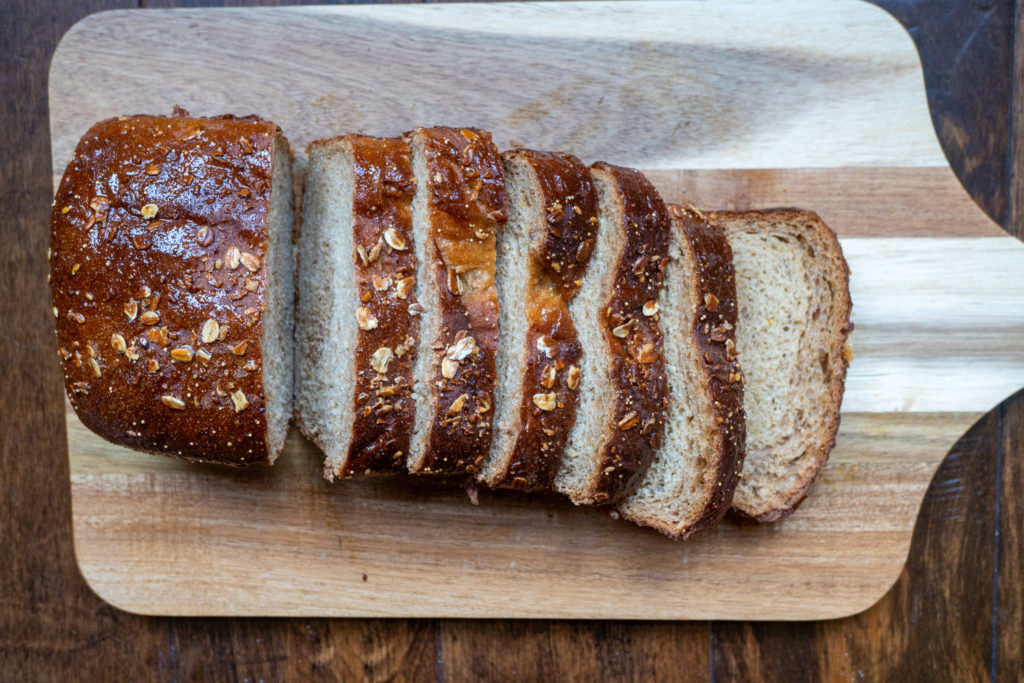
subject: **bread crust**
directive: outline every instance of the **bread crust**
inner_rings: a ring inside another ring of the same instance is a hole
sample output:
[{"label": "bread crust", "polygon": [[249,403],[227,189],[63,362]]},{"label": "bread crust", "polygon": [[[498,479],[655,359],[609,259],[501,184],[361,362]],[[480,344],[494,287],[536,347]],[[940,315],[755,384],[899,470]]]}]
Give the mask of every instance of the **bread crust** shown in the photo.
[{"label": "bread crust", "polygon": [[[438,398],[423,459],[418,463],[408,462],[413,473],[436,473],[477,472],[488,452],[492,438],[493,396],[496,378],[495,357],[498,341],[498,300],[494,282],[497,232],[507,219],[507,203],[501,158],[487,131],[437,127],[415,129],[404,137],[412,145],[414,139],[422,146],[428,177],[417,179],[427,191],[434,283],[439,295],[440,334],[432,343],[431,375],[423,383]],[[446,357],[459,365],[452,378],[443,375],[442,361]]]},{"label": "bread crust", "polygon": [[415,292],[415,254],[413,247],[411,203],[415,187],[407,143],[400,139],[384,139],[349,134],[341,139],[349,148],[353,161],[353,265],[360,306],[369,316],[357,331],[354,368],[355,378],[352,435],[345,465],[333,474],[339,476],[361,473],[404,471],[415,413],[415,404],[411,397],[413,368],[419,337],[419,316],[410,313],[409,307],[417,303]]},{"label": "bread crust", "polygon": [[144,115],[109,119],[95,124],[80,141],[59,185],[51,217],[50,273],[59,349],[68,397],[82,423],[105,439],[134,449],[191,460],[240,465],[269,462],[276,455],[268,452],[261,337],[266,298],[267,213],[270,205],[274,163],[291,163],[273,155],[275,139],[284,140],[276,125],[256,117],[192,118],[177,107],[172,117]]},{"label": "bread crust", "polygon": [[503,153],[507,164],[515,160],[529,165],[539,186],[547,222],[543,241],[530,250],[527,310],[526,365],[523,370],[517,438],[502,467],[498,468],[486,482],[490,486],[528,491],[549,490],[557,473],[576,414],[579,398],[579,361],[583,352],[567,304],[578,291],[595,243],[598,200],[586,166],[573,155],[519,149]]},{"label": "bread crust", "polygon": [[852,302],[849,290],[849,268],[835,232],[813,211],[789,207],[744,211],[716,211],[709,214],[712,221],[722,224],[770,221],[786,223],[807,222],[813,226],[824,249],[824,256],[832,265],[839,285],[835,291],[836,314],[831,321],[829,365],[828,407],[820,447],[810,452],[808,458],[810,464],[799,481],[785,491],[778,492],[778,502],[770,510],[760,513],[742,508],[735,500],[730,513],[741,519],[762,523],[772,522],[789,515],[802,503],[833,449],[840,424],[840,411],[849,361],[847,342],[853,327],[851,320]]},{"label": "bread crust", "polygon": [[644,313],[644,306],[656,303],[663,283],[671,228],[667,209],[653,185],[639,171],[599,162],[591,167],[593,173],[605,175],[616,186],[624,223],[622,257],[616,267],[615,286],[599,316],[612,360],[609,374],[615,387],[613,420],[606,426],[600,449],[600,464],[583,497],[588,502],[611,504],[619,502],[634,492],[662,443],[669,395],[661,329],[653,316]]},{"label": "bread crust", "polygon": [[[692,256],[692,272],[690,281],[696,306],[691,336],[699,363],[702,385],[707,392],[712,412],[714,459],[708,463],[699,511],[682,526],[671,524],[667,518],[632,513],[628,501],[619,509],[628,520],[648,526],[678,540],[689,538],[716,524],[729,510],[742,467],[745,453],[745,417],[742,404],[743,392],[742,374],[735,348],[735,334],[737,314],[735,277],[731,249],[723,231],[712,223],[704,213],[692,205],[668,205],[675,239],[683,241],[683,257]],[[673,400],[690,400],[687,396],[674,395]]]}]

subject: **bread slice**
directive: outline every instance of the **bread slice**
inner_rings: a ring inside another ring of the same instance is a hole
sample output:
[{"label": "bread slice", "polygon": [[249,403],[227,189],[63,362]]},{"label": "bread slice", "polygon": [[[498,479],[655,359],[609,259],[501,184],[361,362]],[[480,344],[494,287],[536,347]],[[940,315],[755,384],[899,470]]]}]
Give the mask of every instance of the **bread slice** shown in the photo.
[{"label": "bread slice", "polygon": [[353,474],[403,471],[414,419],[414,403],[411,396],[413,366],[419,335],[419,318],[408,309],[415,304],[415,261],[411,230],[411,203],[415,185],[407,144],[401,140],[351,135],[312,142],[308,149],[309,163],[305,184],[303,227],[301,234],[297,343],[298,355],[297,415],[301,430],[325,452],[325,476],[329,479]]},{"label": "bread slice", "polygon": [[724,229],[733,250],[739,307],[736,344],[743,365],[747,424],[747,457],[733,503],[734,509],[745,516],[764,523],[789,514],[803,500],[834,445],[849,355],[847,339],[852,328],[850,318],[849,270],[834,232],[814,213],[793,208],[758,211],[712,213],[710,217]]},{"label": "bread slice", "polygon": [[584,352],[581,370],[580,404],[554,487],[578,504],[614,504],[631,495],[643,477],[661,443],[668,404],[668,388],[661,332],[656,317],[671,231],[668,211],[653,185],[638,171],[600,162],[591,166],[591,176],[599,197],[599,229],[590,264],[570,309]]},{"label": "bread slice", "polygon": [[506,193],[500,156],[488,133],[476,129],[418,128],[405,135],[411,149],[413,172],[419,181],[413,203],[413,226],[416,261],[416,292],[422,309],[420,342],[414,370],[415,382],[416,418],[407,461],[411,473],[437,473],[476,472],[482,464],[491,444],[494,409],[495,359],[498,343],[498,304],[495,286],[496,234],[507,218]]},{"label": "bread slice", "polygon": [[587,267],[597,232],[597,197],[586,166],[572,155],[519,150],[502,154],[509,201],[509,221],[498,238],[497,269],[501,339],[496,361],[498,382],[495,397],[495,431],[491,451],[477,478],[489,486],[531,491],[549,489],[558,470],[570,429],[575,422],[582,351],[567,303],[575,296]]},{"label": "bread slice", "polygon": [[234,465],[273,462],[283,447],[292,411],[292,368],[293,274],[291,156],[287,141],[275,124],[255,117],[193,118],[178,108],[173,116],[125,116],[96,123],[81,139],[59,185],[51,220],[51,283],[59,346],[68,397],[83,424],[108,440],[137,450]]},{"label": "bread slice", "polygon": [[693,206],[670,206],[673,228],[669,259],[657,316],[665,334],[665,353],[668,379],[673,398],[668,411],[664,443],[635,493],[617,507],[624,518],[678,539],[687,538],[717,523],[730,508],[744,456],[744,424],[742,376],[735,350],[736,289],[731,250],[722,230],[708,221],[706,216]]}]

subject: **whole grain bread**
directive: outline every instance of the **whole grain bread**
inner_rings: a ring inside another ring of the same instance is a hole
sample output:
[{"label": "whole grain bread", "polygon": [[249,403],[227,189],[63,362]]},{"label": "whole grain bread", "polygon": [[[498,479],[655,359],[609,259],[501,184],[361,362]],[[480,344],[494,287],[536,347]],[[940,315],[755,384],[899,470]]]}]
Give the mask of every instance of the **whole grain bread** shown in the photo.
[{"label": "whole grain bread", "polygon": [[419,338],[419,317],[409,310],[415,303],[415,255],[412,247],[411,202],[415,186],[407,144],[401,140],[349,135],[312,142],[308,150],[309,166],[306,178],[300,254],[296,346],[298,354],[297,419],[302,431],[325,451],[325,476],[329,479],[353,474],[404,471],[413,424],[412,370]]},{"label": "whole grain bread", "polygon": [[407,461],[411,473],[475,473],[484,461],[491,444],[494,409],[495,359],[498,343],[498,304],[495,282],[496,237],[508,214],[501,158],[488,133],[474,128],[418,128],[404,135],[410,146],[413,170],[418,182],[413,202],[413,232],[416,261],[416,293],[419,303],[413,305],[421,316],[421,336],[414,369],[416,416]]},{"label": "whole grain bread", "polygon": [[509,201],[509,219],[498,240],[497,270],[501,339],[496,361],[498,382],[495,397],[495,433],[489,457],[477,477],[487,485],[529,491],[549,489],[558,470],[570,429],[575,422],[582,350],[567,304],[579,289],[597,234],[597,198],[586,165],[571,155],[519,149],[502,154]]},{"label": "whole grain bread", "polygon": [[104,438],[131,448],[193,460],[242,465],[273,462],[282,449],[292,411],[292,371],[293,279],[291,157],[287,142],[276,125],[256,117],[193,118],[178,108],[173,116],[135,116],[110,119],[95,124],[80,141],[57,190],[51,220],[50,264],[53,308],[67,395],[81,422]]},{"label": "whole grain bread", "polygon": [[665,335],[665,353],[668,379],[673,399],[669,406],[664,442],[635,493],[617,507],[623,518],[653,528],[677,540],[689,537],[717,523],[729,510],[744,458],[744,423],[742,375],[736,353],[736,289],[731,250],[723,232],[696,207],[669,205],[673,231],[657,319]]},{"label": "whole grain bread", "polygon": [[591,166],[591,176],[599,197],[599,229],[590,264],[570,308],[583,348],[580,404],[554,487],[578,504],[615,504],[633,493],[661,445],[669,395],[663,350],[663,336],[655,317],[667,259],[671,231],[669,213],[655,188],[640,172],[600,162]]},{"label": "whole grain bread", "polygon": [[711,219],[724,229],[733,251],[739,309],[735,342],[744,369],[747,436],[747,456],[732,506],[740,515],[762,522],[773,521],[793,511],[805,496],[829,456],[839,427],[841,402],[848,363],[851,357],[847,339],[852,328],[848,268],[835,234],[814,212],[795,209],[711,213]]}]

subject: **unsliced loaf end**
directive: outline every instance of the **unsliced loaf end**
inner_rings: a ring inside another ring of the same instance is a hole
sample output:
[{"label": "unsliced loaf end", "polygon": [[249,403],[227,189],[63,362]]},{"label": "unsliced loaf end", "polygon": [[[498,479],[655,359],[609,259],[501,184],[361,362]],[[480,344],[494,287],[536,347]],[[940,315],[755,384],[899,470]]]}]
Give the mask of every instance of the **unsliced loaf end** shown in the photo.
[{"label": "unsliced loaf end", "polygon": [[193,118],[179,108],[173,116],[132,116],[106,120],[93,126],[80,141],[58,189],[51,219],[51,279],[59,348],[69,400],[84,425],[110,441],[138,450],[236,466],[273,462],[283,446],[292,407],[291,372],[292,271],[290,151],[277,126],[257,117]]},{"label": "unsliced loaf end", "polygon": [[580,406],[554,487],[578,504],[615,504],[634,492],[661,444],[668,401],[668,391],[661,331],[653,316],[661,289],[671,230],[668,212],[656,190],[644,176],[636,171],[599,162],[591,167],[591,176],[599,197],[599,230],[588,271],[570,308],[584,350]]},{"label": "unsliced loaf end", "polygon": [[495,396],[495,431],[491,451],[478,476],[486,485],[532,491],[550,488],[576,414],[579,387],[581,347],[566,303],[575,295],[588,264],[597,228],[597,198],[586,167],[572,155],[515,150],[502,154],[509,200],[509,221],[498,238],[497,287],[499,296],[501,341],[496,361],[498,381]]},{"label": "unsliced loaf end", "polygon": [[498,304],[495,286],[496,234],[507,218],[506,193],[500,156],[488,133],[476,129],[418,128],[404,136],[410,146],[413,171],[418,183],[413,202],[413,232],[416,255],[416,293],[422,310],[419,347],[414,370],[416,417],[406,465],[411,473],[475,473],[483,463],[491,445],[494,410],[495,358],[498,342]]},{"label": "unsliced loaf end", "polygon": [[814,213],[793,208],[742,212],[714,212],[710,217],[724,229],[733,250],[739,308],[736,345],[743,365],[747,424],[747,457],[732,506],[741,515],[760,522],[770,522],[790,513],[803,500],[833,447],[840,422],[840,410],[849,356],[847,339],[852,327],[850,320],[849,270],[834,232]]},{"label": "unsliced loaf end", "polygon": [[621,514],[626,519],[679,539],[688,538],[718,522],[730,507],[744,456],[744,425],[742,376],[735,351],[736,293],[731,251],[723,232],[693,206],[669,206],[673,224],[670,258],[659,303],[659,322],[665,335],[665,351],[668,379],[673,398],[669,406],[664,443],[635,493],[618,506]]}]

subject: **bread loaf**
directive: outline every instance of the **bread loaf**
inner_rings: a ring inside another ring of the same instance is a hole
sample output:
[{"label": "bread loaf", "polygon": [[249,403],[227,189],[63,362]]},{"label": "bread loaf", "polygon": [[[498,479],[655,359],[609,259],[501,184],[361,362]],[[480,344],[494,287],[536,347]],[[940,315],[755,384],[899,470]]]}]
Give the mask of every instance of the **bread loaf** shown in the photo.
[{"label": "bread loaf", "polygon": [[497,282],[500,304],[501,343],[497,356],[497,387],[495,397],[495,432],[491,452],[478,477],[490,487],[506,487],[528,491],[549,489],[557,472],[569,433],[575,419],[579,387],[581,347],[567,306],[580,286],[597,234],[597,197],[585,165],[572,155],[516,150],[502,154],[509,201],[509,220],[498,239]]},{"label": "bread loaf", "polygon": [[797,209],[713,213],[710,217],[724,229],[733,251],[739,310],[735,342],[744,371],[747,436],[747,457],[732,505],[742,515],[761,522],[772,521],[791,512],[803,500],[834,445],[847,366],[850,356],[846,341],[851,330],[850,317],[849,271],[834,233],[815,213]]},{"label": "bread loaf", "polygon": [[599,227],[596,243],[579,292],[569,306],[584,352],[581,370],[581,401],[554,487],[578,504],[615,504],[633,493],[661,445],[669,393],[662,344],[662,333],[655,318],[668,253],[670,221],[666,207],[652,184],[640,172],[599,162],[591,167],[591,176],[599,197]]},{"label": "bread loaf", "polygon": [[413,204],[413,237],[416,260],[416,310],[421,312],[420,342],[414,369],[416,416],[407,463],[410,473],[477,472],[491,445],[494,409],[495,359],[498,342],[498,301],[494,283],[497,233],[508,215],[501,158],[488,133],[476,129],[418,128],[404,136],[410,146],[414,174],[418,182]]},{"label": "bread loaf", "polygon": [[744,455],[743,378],[735,351],[736,291],[731,249],[721,229],[710,223],[702,212],[692,206],[671,206],[673,236],[656,318],[663,329],[668,381],[673,397],[668,410],[664,442],[635,493],[618,506],[622,517],[679,539],[689,537],[717,523],[730,508]]},{"label": "bread loaf", "polygon": [[283,446],[292,409],[292,363],[293,280],[291,159],[287,141],[274,124],[256,117],[191,118],[181,109],[172,116],[133,116],[105,120],[92,127],[80,141],[60,183],[52,211],[50,260],[53,308],[67,394],[81,422],[106,439],[137,450],[234,465],[273,462]]},{"label": "bread loaf", "polygon": [[297,416],[302,431],[325,451],[325,476],[329,479],[359,473],[403,471],[413,425],[412,370],[419,337],[419,319],[415,312],[415,261],[411,229],[411,202],[415,186],[407,145],[403,140],[350,135],[313,142],[308,149],[309,166],[305,184],[303,226],[301,235],[296,345],[298,355]]}]

